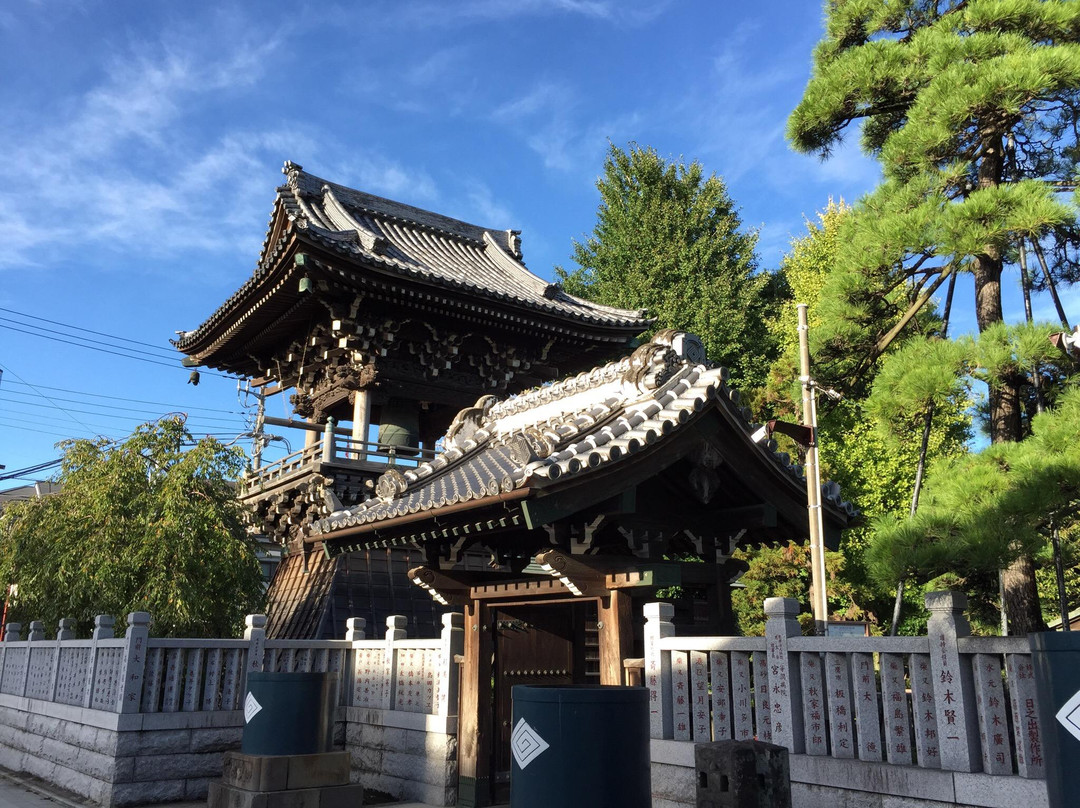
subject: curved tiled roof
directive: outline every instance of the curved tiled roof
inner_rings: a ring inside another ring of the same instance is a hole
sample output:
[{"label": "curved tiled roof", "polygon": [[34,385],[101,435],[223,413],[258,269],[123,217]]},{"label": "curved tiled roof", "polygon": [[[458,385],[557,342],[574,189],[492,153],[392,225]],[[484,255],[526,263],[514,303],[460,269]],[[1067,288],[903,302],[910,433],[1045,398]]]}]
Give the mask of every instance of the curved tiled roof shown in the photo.
[{"label": "curved tiled roof", "polygon": [[288,161],[283,169],[288,181],[277,189],[276,204],[258,265],[252,277],[199,327],[182,335],[175,343],[182,352],[200,342],[218,323],[236,318],[235,307],[253,291],[276,265],[286,241],[285,234],[275,238],[275,223],[279,214],[287,218],[294,232],[326,250],[398,276],[445,289],[461,291],[478,300],[486,300],[529,310],[568,323],[624,332],[630,337],[652,325],[644,310],[628,310],[597,304],[568,294],[559,287],[536,276],[523,264],[518,231],[488,229],[332,183],[303,171],[301,167]]},{"label": "curved tiled roof", "polygon": [[[528,391],[497,403],[490,395],[460,414],[448,431],[441,454],[411,470],[391,470],[380,478],[375,497],[355,507],[335,513],[313,524],[313,533],[323,534],[509,493],[521,489],[537,489],[612,466],[682,431],[713,408],[723,409],[744,433],[747,443],[754,429],[737,403],[738,395],[725,386],[726,370],[688,358],[696,352],[684,349],[688,335],[666,331],[628,357],[563,381]],[[801,467],[791,465],[786,454],[776,452],[774,441],[757,445],[763,460],[805,485]],[[845,505],[830,487],[830,504],[840,509]]]}]

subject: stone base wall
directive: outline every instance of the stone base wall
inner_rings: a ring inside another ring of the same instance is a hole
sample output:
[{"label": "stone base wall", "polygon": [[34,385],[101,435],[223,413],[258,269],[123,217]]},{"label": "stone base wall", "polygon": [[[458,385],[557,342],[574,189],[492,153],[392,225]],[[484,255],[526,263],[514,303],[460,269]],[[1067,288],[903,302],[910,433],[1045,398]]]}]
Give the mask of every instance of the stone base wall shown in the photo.
[{"label": "stone base wall", "polygon": [[239,747],[244,715],[238,712],[123,715],[0,694],[0,767],[33,775],[104,805],[121,806],[143,803],[200,799],[206,796],[209,781],[221,776],[222,752]]},{"label": "stone base wall", "polygon": [[423,802],[432,806],[453,806],[457,801],[457,718],[351,707],[346,712],[345,747],[350,753],[354,781],[404,800]]},{"label": "stone base wall", "polygon": [[[121,807],[139,804],[206,799],[211,781],[221,778],[224,752],[240,748],[244,720],[242,711],[119,714],[0,694],[0,767],[34,776],[87,798],[100,805]],[[457,778],[457,718],[359,708],[339,708],[334,746],[349,751],[352,782],[406,799],[444,807],[456,802]]]},{"label": "stone base wall", "polygon": [[[1046,781],[976,773],[963,773],[807,755],[789,755],[793,808],[968,808],[1049,808]],[[696,804],[696,772],[694,766],[694,743],[653,739],[651,743],[653,808],[693,808]]]}]

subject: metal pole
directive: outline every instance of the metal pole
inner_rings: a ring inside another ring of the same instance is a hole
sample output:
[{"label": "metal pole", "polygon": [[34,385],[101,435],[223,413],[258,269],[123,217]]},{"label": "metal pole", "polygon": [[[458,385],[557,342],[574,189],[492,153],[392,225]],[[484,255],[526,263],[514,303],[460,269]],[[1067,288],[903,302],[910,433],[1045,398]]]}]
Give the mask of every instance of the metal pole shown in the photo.
[{"label": "metal pole", "polygon": [[827,617],[828,613],[823,535],[823,517],[821,505],[821,485],[818,459],[817,440],[816,393],[810,374],[810,358],[809,354],[807,304],[797,304],[798,314],[798,331],[800,351],[800,380],[802,384],[803,414],[803,423],[811,429],[811,442],[806,454],[806,472],[812,576],[812,607],[816,635],[823,636],[827,633]]}]

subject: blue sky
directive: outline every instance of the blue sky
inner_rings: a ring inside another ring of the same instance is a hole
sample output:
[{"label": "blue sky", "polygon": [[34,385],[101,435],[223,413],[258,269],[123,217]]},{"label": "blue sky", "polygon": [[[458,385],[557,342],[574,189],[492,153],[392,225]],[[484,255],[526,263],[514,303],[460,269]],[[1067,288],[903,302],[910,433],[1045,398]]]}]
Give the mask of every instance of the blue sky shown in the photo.
[{"label": "blue sky", "polygon": [[[286,158],[327,179],[489,227],[522,229],[526,264],[541,277],[570,262],[572,242],[592,229],[598,200],[595,184],[608,143],[653,145],[663,156],[696,159],[724,178],[748,228],[759,229],[762,267],[776,267],[789,242],[831,197],[853,200],[876,184],[878,169],[850,147],[825,162],[791,152],[784,140],[784,124],[809,75],[811,49],[821,34],[821,7],[812,0],[767,0],[757,3],[638,0],[463,0],[333,3],[178,3],[113,0],[30,0],[0,8],[0,137],[6,157],[0,193],[0,456],[8,472],[57,457],[56,440],[100,433],[120,438],[141,421],[172,411],[189,412],[193,430],[231,438],[247,429],[234,382],[207,374],[195,389],[168,349],[175,330],[195,328],[251,274]],[[58,341],[100,340],[106,350],[149,352],[139,361]],[[71,329],[71,325],[147,344],[137,345]]]}]

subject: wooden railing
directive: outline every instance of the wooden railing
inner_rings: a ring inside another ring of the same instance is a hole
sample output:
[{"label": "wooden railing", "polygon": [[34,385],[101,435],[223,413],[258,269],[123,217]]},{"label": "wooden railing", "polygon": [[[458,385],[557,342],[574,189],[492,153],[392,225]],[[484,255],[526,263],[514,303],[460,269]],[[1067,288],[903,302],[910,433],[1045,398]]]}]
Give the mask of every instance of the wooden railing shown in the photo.
[{"label": "wooden railing", "polygon": [[1046,776],[1032,662],[1026,637],[970,638],[964,611],[966,597],[943,591],[926,597],[931,616],[927,637],[803,637],[796,616],[799,608],[795,600],[779,598],[766,600],[766,636],[749,638],[676,638],[670,603],[646,604],[645,681],[650,690],[651,729],[653,738],[692,741],[759,739],[785,746],[790,752],[910,766],[1041,779]]},{"label": "wooden railing", "polygon": [[319,440],[278,460],[248,472],[243,482],[246,491],[270,487],[292,476],[305,472],[318,463],[324,463],[373,470],[385,467],[412,468],[435,457],[435,450],[396,446],[369,441],[361,441],[327,430]]},{"label": "wooden railing", "polygon": [[390,616],[384,638],[365,640],[365,620],[356,617],[347,621],[348,630],[343,640],[268,640],[265,635],[265,615],[249,615],[243,639],[182,639],[149,637],[150,616],[143,612],[130,613],[125,637],[114,638],[112,616],[97,616],[92,640],[74,640],[74,621],[63,620],[55,640],[46,640],[42,622],[32,622],[27,640],[19,640],[20,623],[7,624],[0,648],[0,693],[118,713],[199,712],[241,710],[249,671],[293,672],[337,672],[337,704],[447,716],[456,715],[458,666],[452,660],[463,651],[462,615],[445,613],[441,636],[436,640],[407,639],[404,616]]}]

